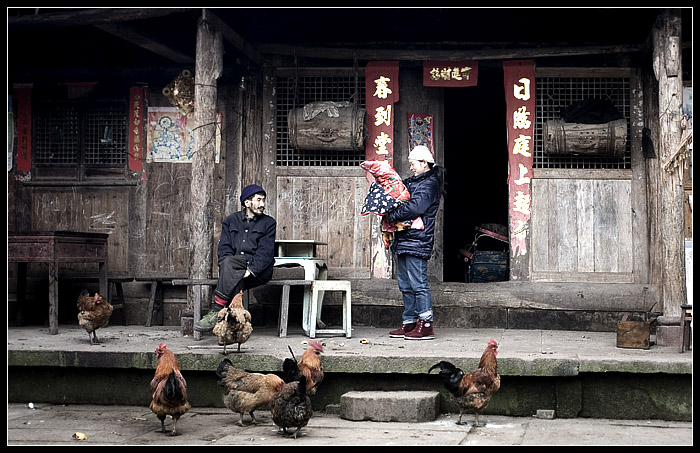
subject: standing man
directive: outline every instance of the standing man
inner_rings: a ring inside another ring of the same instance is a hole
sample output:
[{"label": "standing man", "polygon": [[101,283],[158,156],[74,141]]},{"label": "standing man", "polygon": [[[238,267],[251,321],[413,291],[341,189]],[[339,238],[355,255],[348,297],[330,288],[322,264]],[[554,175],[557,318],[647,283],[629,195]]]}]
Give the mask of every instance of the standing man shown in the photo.
[{"label": "standing man", "polygon": [[227,306],[235,295],[241,291],[263,285],[271,280],[273,273],[276,230],[276,220],[265,213],[266,192],[259,185],[253,184],[243,188],[240,198],[243,209],[230,215],[223,220],[218,250],[219,279],[214,294],[214,308],[200,320],[194,324],[194,329],[200,332],[211,331],[216,323],[218,311]]}]

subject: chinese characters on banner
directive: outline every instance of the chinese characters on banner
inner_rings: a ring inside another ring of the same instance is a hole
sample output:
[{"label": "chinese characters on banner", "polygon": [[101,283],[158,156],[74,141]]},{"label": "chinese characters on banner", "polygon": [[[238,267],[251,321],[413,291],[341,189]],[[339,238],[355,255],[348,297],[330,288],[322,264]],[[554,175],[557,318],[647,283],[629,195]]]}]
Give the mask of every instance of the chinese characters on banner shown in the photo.
[{"label": "chinese characters on banner", "polygon": [[478,61],[424,61],[423,66],[423,86],[448,87],[465,87],[477,85],[478,71]]},{"label": "chinese characters on banner", "polygon": [[32,130],[31,117],[31,87],[18,87],[13,90],[17,103],[17,148],[16,171],[31,171],[31,134]]},{"label": "chinese characters on banner", "polygon": [[531,190],[530,181],[532,176],[534,139],[535,91],[534,60],[515,60],[503,62],[508,136],[509,168],[508,180],[509,190],[509,222],[511,258],[516,258],[527,254],[528,235],[531,210]]},{"label": "chinese characters on banner", "polygon": [[[366,109],[368,117],[368,138],[365,143],[366,160],[393,160],[394,120],[393,104],[399,100],[399,87],[398,83],[399,67],[397,61],[377,61],[368,63],[365,70],[366,86]],[[368,178],[372,177],[368,173]]]},{"label": "chinese characters on banner", "polygon": [[142,171],[142,158],[145,147],[144,132],[144,120],[146,92],[147,87],[130,87],[129,110],[129,124],[128,155],[129,169],[133,171]]}]

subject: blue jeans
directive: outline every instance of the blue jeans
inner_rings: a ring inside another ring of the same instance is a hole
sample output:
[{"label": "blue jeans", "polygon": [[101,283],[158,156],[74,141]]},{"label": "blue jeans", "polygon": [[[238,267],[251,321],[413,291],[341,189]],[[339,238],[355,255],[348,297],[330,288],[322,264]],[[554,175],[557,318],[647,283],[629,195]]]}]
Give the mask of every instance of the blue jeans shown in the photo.
[{"label": "blue jeans", "polygon": [[398,286],[403,295],[404,311],[402,317],[404,324],[416,322],[419,319],[426,321],[433,321],[432,301],[431,294],[427,279],[427,271],[428,261],[417,257],[405,254],[397,254],[397,278]]}]

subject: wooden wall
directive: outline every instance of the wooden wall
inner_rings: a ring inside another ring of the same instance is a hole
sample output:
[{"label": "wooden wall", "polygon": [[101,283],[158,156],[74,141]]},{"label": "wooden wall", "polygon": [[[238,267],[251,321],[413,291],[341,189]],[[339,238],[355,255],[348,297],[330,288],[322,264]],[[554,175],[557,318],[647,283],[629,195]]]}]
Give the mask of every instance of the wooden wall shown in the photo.
[{"label": "wooden wall", "polygon": [[278,224],[277,239],[310,239],[327,244],[318,248],[318,254],[326,260],[330,270],[331,277],[369,278],[370,264],[369,260],[371,228],[377,225],[370,216],[359,216],[363,202],[370,185],[361,169],[333,170],[335,169],[287,171],[279,169],[273,190],[276,194],[276,217]]},{"label": "wooden wall", "polygon": [[633,282],[633,262],[634,240],[631,203],[631,184],[629,179],[532,179],[531,251],[532,279],[546,281]]},{"label": "wooden wall", "polygon": [[[331,278],[370,278],[373,259],[373,242],[380,228],[377,216],[360,216],[361,207],[370,185],[363,170],[358,167],[288,167],[275,165],[275,73],[270,69],[265,76],[263,123],[263,145],[261,151],[263,157],[254,159],[262,162],[264,186],[267,190],[269,203],[268,209],[278,221],[277,237],[281,239],[313,239],[328,244],[319,248],[319,255],[327,260]],[[442,131],[442,89],[422,87],[422,65],[406,65],[402,62],[399,79],[402,100],[395,105],[394,122],[394,165],[401,176],[407,177],[411,175],[407,159],[408,149],[407,114],[413,112],[434,114],[435,120],[435,144],[438,163],[442,163],[442,143],[440,139]],[[442,208],[438,215],[434,255],[429,263],[429,273],[432,278],[442,280],[443,257]],[[387,258],[391,267],[391,257]]]}]

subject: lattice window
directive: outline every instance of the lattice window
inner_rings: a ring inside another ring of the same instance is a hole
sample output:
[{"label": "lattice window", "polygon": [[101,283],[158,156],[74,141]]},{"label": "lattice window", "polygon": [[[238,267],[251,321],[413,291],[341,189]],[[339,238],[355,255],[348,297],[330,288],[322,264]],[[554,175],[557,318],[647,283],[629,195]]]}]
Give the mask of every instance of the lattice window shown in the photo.
[{"label": "lattice window", "polygon": [[302,107],[307,103],[323,101],[340,102],[353,102],[357,91],[357,102],[360,107],[365,107],[365,86],[364,77],[344,76],[309,76],[291,77],[277,76],[277,114],[276,118],[277,136],[277,143],[276,164],[280,166],[356,166],[366,159],[364,150],[301,150],[292,147],[289,140],[287,119],[289,110]]},{"label": "lattice window", "polygon": [[126,152],[128,143],[126,110],[124,106],[104,105],[90,108],[87,112],[86,119],[85,148],[85,164],[91,166],[125,166],[127,157]]},{"label": "lattice window", "polygon": [[[631,169],[631,155],[629,123],[630,117],[630,89],[628,77],[537,77],[536,95],[535,151],[533,155],[533,164],[534,168],[552,169],[556,168],[575,169]],[[544,153],[543,124],[549,120],[560,119],[560,111],[573,103],[586,99],[597,99],[608,100],[617,108],[627,121],[627,141],[625,154],[621,157],[557,155],[548,155]]]},{"label": "lattice window", "polygon": [[[127,107],[125,102],[93,103],[86,104],[65,102],[57,103],[40,103],[35,110],[34,121],[34,143],[33,164],[40,176],[47,177],[51,176],[80,178],[85,175],[85,169],[124,169],[127,162],[126,150],[128,145],[127,118]],[[71,169],[75,171],[66,172],[62,170]]]},{"label": "lattice window", "polygon": [[79,151],[79,135],[80,124],[77,110],[75,106],[65,105],[45,105],[40,107],[36,113],[34,124],[36,124],[34,162],[37,167],[75,167],[78,161]]}]

